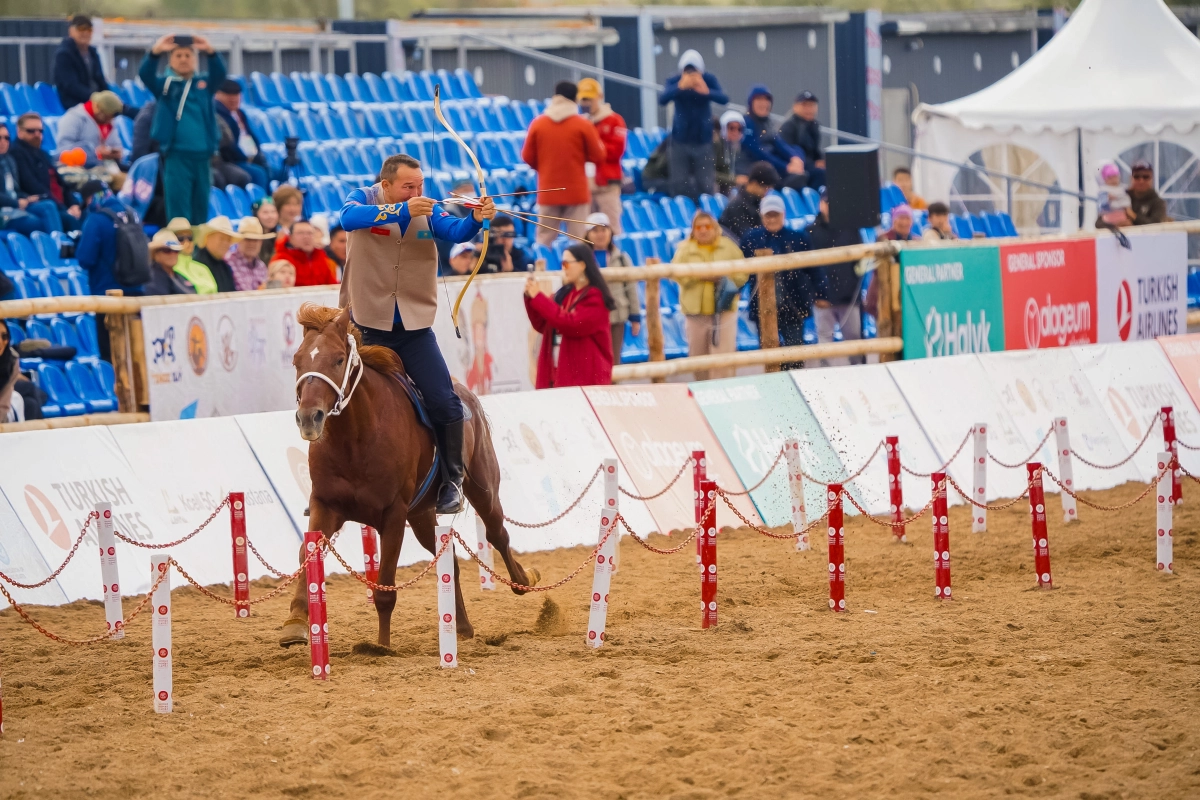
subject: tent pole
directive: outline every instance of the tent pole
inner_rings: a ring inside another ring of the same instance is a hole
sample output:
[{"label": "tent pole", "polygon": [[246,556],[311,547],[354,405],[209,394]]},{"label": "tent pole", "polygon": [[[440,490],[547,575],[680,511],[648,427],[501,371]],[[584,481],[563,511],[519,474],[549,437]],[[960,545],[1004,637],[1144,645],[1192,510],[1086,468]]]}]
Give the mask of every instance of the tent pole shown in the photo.
[{"label": "tent pole", "polygon": [[1081,128],[1077,128],[1078,185],[1077,189],[1078,209],[1078,227],[1081,231],[1084,227],[1085,201],[1083,193],[1084,179],[1083,171],[1084,163],[1082,144],[1082,133]]}]

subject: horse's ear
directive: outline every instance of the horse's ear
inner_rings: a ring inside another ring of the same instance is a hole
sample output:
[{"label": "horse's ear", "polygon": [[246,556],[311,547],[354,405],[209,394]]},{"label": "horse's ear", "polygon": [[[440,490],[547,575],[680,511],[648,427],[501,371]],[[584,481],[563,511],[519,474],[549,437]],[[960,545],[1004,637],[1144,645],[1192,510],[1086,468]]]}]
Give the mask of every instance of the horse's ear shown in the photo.
[{"label": "horse's ear", "polygon": [[350,305],[348,305],[343,309],[341,310],[335,321],[341,331],[345,332],[349,330],[349,326],[352,320],[351,309]]}]

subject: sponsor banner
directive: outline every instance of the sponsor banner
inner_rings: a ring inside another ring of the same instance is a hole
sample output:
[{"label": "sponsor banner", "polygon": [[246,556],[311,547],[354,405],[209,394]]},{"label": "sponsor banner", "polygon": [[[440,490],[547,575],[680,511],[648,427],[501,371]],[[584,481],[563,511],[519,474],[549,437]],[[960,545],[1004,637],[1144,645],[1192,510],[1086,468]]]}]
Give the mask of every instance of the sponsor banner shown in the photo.
[{"label": "sponsor banner", "polygon": [[[44,580],[59,564],[49,565],[5,496],[0,492],[0,570],[13,580],[23,583],[31,584]],[[18,602],[27,604],[58,605],[69,601],[56,579],[37,589],[20,589],[11,585],[6,587]]]},{"label": "sponsor banner", "polygon": [[[886,436],[898,436],[903,465],[917,472],[931,472],[941,463],[886,367],[881,364],[815,369],[796,370],[789,373],[821,426],[826,438],[847,471],[858,471]],[[883,514],[889,511],[889,485],[885,450],[880,450],[855,484],[865,508],[872,514]],[[918,510],[929,501],[931,494],[930,478],[901,473],[905,506]]]},{"label": "sponsor banner", "polygon": [[[621,486],[640,495],[657,494],[671,481],[694,450],[706,451],[708,475],[724,489],[745,491],[738,475],[690,395],[689,388],[681,383],[632,386],[588,387],[583,390],[620,458],[626,472]],[[670,490],[647,503],[660,531],[682,530],[691,531],[695,526],[693,485],[690,464]],[[748,496],[735,496],[730,500],[740,512],[757,525],[761,520]],[[722,501],[717,503],[717,525],[738,527],[743,524]]]},{"label": "sponsor banner", "polygon": [[[246,536],[266,561],[284,573],[294,570],[301,541],[289,517],[233,418],[220,418],[115,426],[110,427],[111,434],[138,478],[154,499],[152,510],[166,525],[154,532],[159,541],[175,541],[189,534],[208,518],[230,492],[243,492],[246,506]],[[203,584],[232,582],[230,509],[225,508],[208,525],[205,530],[170,552],[196,580]],[[251,552],[248,562],[250,578],[256,578],[270,573]]]},{"label": "sponsor banner", "polygon": [[[1116,464],[1129,454],[1077,360],[1070,350],[1052,349],[991,354],[980,362],[991,386],[1028,444],[1029,450],[1000,450],[989,442],[989,450],[1002,461],[1012,463],[1028,458],[1042,463],[1057,475],[1059,470],[1053,433],[1034,456],[1029,452],[1051,431],[1054,417],[1064,416],[1068,419],[1072,449],[1091,462],[1104,465]],[[1112,470],[1095,469],[1075,457],[1073,464],[1075,485],[1079,489],[1109,488],[1131,480],[1146,480],[1133,462]],[[1058,487],[1047,477],[1043,484],[1047,492],[1058,492]]]},{"label": "sponsor banner", "polygon": [[904,357],[908,359],[999,351],[1004,349],[1005,333],[998,248],[993,246],[906,249],[900,252],[904,342]]},{"label": "sponsor banner", "polygon": [[[751,486],[759,482],[777,458],[786,439],[795,438],[799,441],[802,469],[809,475],[821,481],[830,482],[846,474],[841,463],[790,376],[784,372],[688,384],[693,396],[744,485]],[[771,526],[781,526],[792,522],[786,460],[780,460],[769,478],[751,496],[762,518]],[[820,516],[826,505],[824,487],[805,480],[805,503],[810,520]]]},{"label": "sponsor banner", "polygon": [[[1183,387],[1195,404],[1200,408],[1200,333],[1160,338],[1158,342],[1180,380]],[[1176,433],[1181,438],[1185,438],[1182,429]],[[1200,443],[1195,440],[1187,443],[1195,445]]]},{"label": "sponsor banner", "polygon": [[999,253],[1003,286],[1005,350],[1036,349],[1097,342],[1096,283],[1096,249],[1093,239],[1083,239],[1000,245]]},{"label": "sponsor banner", "polygon": [[1185,333],[1187,304],[1186,278],[1187,274],[1187,234],[1183,232],[1144,234],[1126,232],[1132,249],[1124,249],[1114,237],[1106,236],[1095,239],[1096,254],[1098,329],[1097,342],[1109,342],[1145,340]]},{"label": "sponsor banner", "polygon": [[[951,458],[976,423],[985,423],[989,450],[999,454],[1028,454],[1034,443],[1027,443],[988,381],[979,357],[968,355],[939,359],[890,362],[886,366],[933,446],[939,465]],[[1001,469],[994,462],[988,465],[987,484],[987,500],[1016,497],[1023,493],[1027,482],[1024,471]],[[973,442],[968,440],[948,467],[949,473],[965,492],[971,492],[973,484]],[[946,494],[950,503],[963,502],[960,495],[951,486]]]},{"label": "sponsor banner", "polygon": [[[1163,436],[1157,418],[1162,406],[1173,406],[1177,438],[1189,444],[1200,444],[1200,414],[1158,342],[1144,341],[1073,348],[1073,352],[1127,450],[1132,451],[1146,435],[1149,427],[1155,428],[1133,460],[1147,481],[1157,474],[1157,454],[1163,450]],[[1200,453],[1180,446],[1178,455],[1181,464],[1191,472],[1200,471]],[[1164,338],[1163,343],[1175,341]]]}]

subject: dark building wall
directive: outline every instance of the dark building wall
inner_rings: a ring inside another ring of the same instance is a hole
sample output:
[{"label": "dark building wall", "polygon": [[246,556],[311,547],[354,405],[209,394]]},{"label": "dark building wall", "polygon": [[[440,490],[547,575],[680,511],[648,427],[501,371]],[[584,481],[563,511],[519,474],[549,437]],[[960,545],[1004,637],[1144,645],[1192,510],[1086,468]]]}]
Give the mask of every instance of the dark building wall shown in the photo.
[{"label": "dark building wall", "polygon": [[[64,37],[68,31],[65,20],[0,20],[0,37]],[[41,81],[49,83],[53,81],[53,68],[54,54],[58,44],[29,44],[26,48],[27,80],[31,84]],[[17,83],[21,77],[18,45],[2,45],[0,49],[0,82]]]},{"label": "dark building wall", "polygon": [[[603,27],[614,29],[620,38],[616,44],[603,47],[604,69],[632,77],[640,77],[640,68],[638,46],[638,21],[636,17],[620,16],[622,17],[602,17],[601,22]],[[605,81],[604,86],[606,99],[616,112],[620,114],[630,127],[641,126],[640,89],[634,86],[613,81]]]},{"label": "dark building wall", "polygon": [[883,40],[884,63],[883,84],[885,88],[915,88],[915,102],[941,103],[968,95],[987,87],[1012,71],[1014,55],[1021,65],[1032,56],[1032,35],[1028,30],[1010,33],[938,34],[890,37]]}]

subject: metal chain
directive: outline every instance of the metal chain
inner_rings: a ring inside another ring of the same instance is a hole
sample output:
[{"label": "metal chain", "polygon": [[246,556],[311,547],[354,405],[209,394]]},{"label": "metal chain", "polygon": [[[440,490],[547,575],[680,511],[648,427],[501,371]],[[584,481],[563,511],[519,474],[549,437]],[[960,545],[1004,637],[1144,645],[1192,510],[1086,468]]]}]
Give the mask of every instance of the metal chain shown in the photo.
[{"label": "metal chain", "polygon": [[4,573],[0,571],[0,580],[20,589],[35,589],[50,583],[62,572],[73,557],[84,538],[93,519],[97,519],[100,515],[93,510],[88,515],[80,532],[65,559],[50,575],[38,583],[26,584],[16,581]]},{"label": "metal chain", "polygon": [[785,450],[782,446],[774,461],[767,470],[759,481],[753,486],[748,488],[743,491],[721,490],[724,493],[735,496],[743,496],[748,495],[762,486],[772,474],[785,455]]},{"label": "metal chain", "polygon": [[685,539],[676,547],[667,549],[654,547],[632,530],[625,519],[619,516],[620,522],[628,534],[644,548],[654,553],[662,555],[670,555],[679,552],[702,532],[702,525],[697,525],[689,536]]},{"label": "metal chain", "polygon": [[1054,426],[1052,422],[1051,427],[1038,445],[1034,448],[1030,455],[1022,461],[1011,464],[1005,463],[994,456],[989,449],[988,456],[992,461],[1004,468],[1013,469],[1021,467],[1030,462],[1042,448],[1048,440],[1050,436],[1054,431]]},{"label": "metal chain", "polygon": [[1157,412],[1147,425],[1146,433],[1136,447],[1123,459],[1111,465],[1103,465],[1092,462],[1081,455],[1072,447],[1070,451],[1072,455],[1083,463],[1093,468],[1103,470],[1109,470],[1118,468],[1129,462],[1140,450],[1145,444],[1154,428],[1154,421],[1159,419],[1159,415]]},{"label": "metal chain", "polygon": [[133,546],[146,549],[160,550],[173,548],[186,542],[206,528],[216,517],[223,508],[229,504],[229,496],[227,495],[222,501],[204,521],[194,530],[177,541],[159,544],[150,544],[141,542],[126,536],[114,530],[114,535],[119,539]]},{"label": "metal chain", "polygon": [[287,577],[286,574],[276,569],[267,562],[261,555],[247,535],[245,539],[249,549],[263,566],[277,578],[283,578]]},{"label": "metal chain", "polygon": [[176,561],[172,558],[170,562],[186,581],[204,596],[210,599],[229,606],[246,605],[255,605],[263,603],[274,598],[280,594],[292,583],[297,579],[306,566],[315,557],[316,549],[302,563],[299,569],[290,575],[285,576],[277,587],[266,594],[257,598],[241,601],[220,596],[203,586],[197,581]]},{"label": "metal chain", "polygon": [[555,517],[547,521],[540,523],[525,523],[517,521],[507,516],[504,517],[505,521],[518,527],[529,529],[534,529],[546,527],[555,523],[567,516],[583,499],[591,488],[594,483],[603,470],[603,465],[599,465],[584,488],[579,495],[565,510]]},{"label": "metal chain", "polygon": [[330,542],[328,549],[338,561],[354,578],[375,591],[388,592],[397,592],[411,587],[425,577],[435,566],[438,560],[449,545],[448,539],[435,554],[429,563],[418,575],[402,584],[390,585],[382,585],[370,580],[360,573],[353,569],[333,547]]},{"label": "metal chain", "polygon": [[828,515],[828,507],[825,513],[811,522],[801,530],[786,534],[778,534],[754,524],[739,511],[730,501],[723,490],[717,489],[717,492],[728,507],[746,526],[759,533],[770,538],[782,540],[792,540],[816,528]]},{"label": "metal chain", "polygon": [[1180,439],[1176,438],[1175,443],[1187,450],[1196,451],[1200,451],[1200,446],[1195,446],[1187,444]]},{"label": "metal chain", "polygon": [[689,465],[693,463],[692,457],[688,456],[684,461],[679,470],[671,480],[660,490],[656,493],[644,496],[632,493],[622,487],[618,486],[619,491],[626,496],[636,500],[647,501],[655,499],[663,495],[670,490],[683,474]]},{"label": "metal chain", "polygon": [[960,495],[965,500],[973,506],[983,509],[991,511],[1003,510],[1012,506],[1019,502],[1027,496],[1031,486],[1028,482],[1024,491],[1014,499],[1006,503],[991,505],[984,503],[980,503],[971,497],[961,489],[952,477],[948,474],[947,479],[950,484]]},{"label": "metal chain", "polygon": [[929,478],[935,472],[945,472],[949,466],[959,455],[974,432],[974,426],[972,426],[954,453],[940,466],[929,473],[921,473],[910,469],[901,463],[902,470],[916,477]]},{"label": "metal chain", "polygon": [[620,514],[617,514],[597,545],[591,552],[585,561],[566,577],[556,583],[545,586],[528,586],[514,582],[500,575],[480,559],[476,553],[470,548],[457,531],[452,530],[452,534],[459,542],[468,554],[476,563],[496,580],[512,588],[527,592],[543,592],[555,589],[565,584],[577,576],[587,565],[593,561],[607,540],[613,533],[620,518]]},{"label": "metal chain", "polygon": [[1154,490],[1159,480],[1173,468],[1169,463],[1146,488],[1143,492],[1131,501],[1115,506],[1104,506],[1091,502],[1065,486],[1047,467],[1043,466],[1042,469],[1061,490],[1073,498],[1087,506],[1100,511],[1121,511],[1138,503]]},{"label": "metal chain", "polygon": [[[905,526],[914,522],[920,518],[931,509],[934,501],[934,496],[931,496],[930,501],[918,512],[908,519],[903,519],[897,522],[887,521],[883,521],[871,515],[861,506],[848,491],[843,490],[843,494],[847,497],[857,510],[870,521],[880,526],[894,529]],[[945,482],[942,483],[941,489],[945,489]]]},{"label": "metal chain", "polygon": [[[844,485],[850,483],[863,473],[883,447],[885,443],[884,440],[880,440],[876,447],[867,459],[856,472],[838,481]],[[800,470],[804,478],[818,485],[826,487],[832,484],[821,481]]]}]

